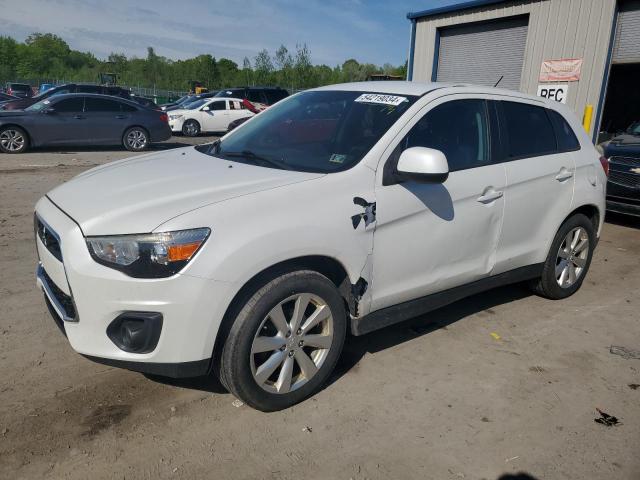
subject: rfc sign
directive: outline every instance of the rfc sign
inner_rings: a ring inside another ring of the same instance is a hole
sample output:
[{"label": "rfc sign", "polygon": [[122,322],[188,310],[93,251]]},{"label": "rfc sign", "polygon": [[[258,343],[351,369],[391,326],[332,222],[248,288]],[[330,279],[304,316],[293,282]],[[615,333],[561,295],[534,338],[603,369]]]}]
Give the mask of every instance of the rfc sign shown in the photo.
[{"label": "rfc sign", "polygon": [[545,98],[554,100],[564,104],[566,104],[568,93],[568,85],[564,84],[558,84],[554,85],[550,84],[543,84],[538,86],[537,95]]}]

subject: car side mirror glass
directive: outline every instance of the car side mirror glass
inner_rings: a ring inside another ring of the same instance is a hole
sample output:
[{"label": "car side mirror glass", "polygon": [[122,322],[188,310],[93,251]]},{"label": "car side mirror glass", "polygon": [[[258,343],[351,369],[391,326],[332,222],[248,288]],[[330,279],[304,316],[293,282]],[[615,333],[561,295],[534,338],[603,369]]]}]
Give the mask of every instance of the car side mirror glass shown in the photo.
[{"label": "car side mirror glass", "polygon": [[412,180],[421,183],[444,183],[448,177],[449,173],[448,163],[445,154],[439,150],[423,147],[411,147],[402,152],[398,161],[397,168],[397,174],[400,179],[407,180]]}]

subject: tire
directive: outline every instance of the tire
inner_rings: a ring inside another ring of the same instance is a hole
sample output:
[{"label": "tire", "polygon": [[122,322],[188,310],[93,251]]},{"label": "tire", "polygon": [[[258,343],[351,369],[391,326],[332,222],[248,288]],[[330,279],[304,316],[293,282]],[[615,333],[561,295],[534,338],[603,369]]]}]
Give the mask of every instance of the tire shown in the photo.
[{"label": "tire", "polygon": [[123,144],[126,149],[130,151],[136,152],[140,152],[146,150],[149,145],[149,136],[147,132],[144,128],[140,127],[131,127],[124,132],[123,139]]},{"label": "tire", "polygon": [[0,129],[0,150],[2,153],[17,154],[25,152],[29,146],[29,139],[27,133],[19,127],[13,126],[8,126]]},{"label": "tire", "polygon": [[184,122],[182,129],[182,133],[186,136],[193,137],[197,137],[201,131],[201,127],[199,123],[195,120],[190,119]]},{"label": "tire", "polygon": [[[217,371],[222,383],[234,395],[248,405],[262,411],[274,411],[283,409],[298,403],[319,390],[334,369],[342,350],[346,334],[347,316],[343,300],[333,283],[321,274],[313,271],[298,271],[279,276],[256,291],[242,308],[233,323],[224,344]],[[314,327],[311,317],[320,321]],[[299,318],[299,329],[292,322]],[[301,316],[295,315],[298,310],[302,312]],[[301,309],[300,305],[307,305],[306,309]]]},{"label": "tire", "polygon": [[581,286],[590,266],[596,242],[596,238],[594,226],[590,219],[582,214],[576,214],[565,221],[556,234],[544,265],[541,277],[531,282],[532,291],[543,297],[556,300],[566,298],[574,294]]}]

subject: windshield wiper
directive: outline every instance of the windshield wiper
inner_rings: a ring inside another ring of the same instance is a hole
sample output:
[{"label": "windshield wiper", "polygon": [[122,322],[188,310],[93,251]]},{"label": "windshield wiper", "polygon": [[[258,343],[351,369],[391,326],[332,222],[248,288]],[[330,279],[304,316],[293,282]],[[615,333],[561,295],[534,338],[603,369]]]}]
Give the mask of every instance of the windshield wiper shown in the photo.
[{"label": "windshield wiper", "polygon": [[[290,167],[284,163],[262,156],[261,156],[250,150],[243,150],[240,152],[221,152],[221,155],[225,157],[238,158],[243,158],[248,160],[252,160],[256,162],[262,162],[263,166],[265,164],[273,167],[286,170],[290,170]],[[219,146],[217,148],[217,153],[220,153]]]}]

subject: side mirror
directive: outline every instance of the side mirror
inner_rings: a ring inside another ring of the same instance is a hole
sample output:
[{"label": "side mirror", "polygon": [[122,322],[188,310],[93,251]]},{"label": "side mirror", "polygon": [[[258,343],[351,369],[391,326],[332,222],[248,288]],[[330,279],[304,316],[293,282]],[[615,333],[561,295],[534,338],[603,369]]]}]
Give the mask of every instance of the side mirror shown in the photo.
[{"label": "side mirror", "polygon": [[210,111],[210,107],[208,106],[204,106],[202,109],[202,111]]},{"label": "side mirror", "polygon": [[54,107],[49,107],[45,109],[44,108],[43,113],[48,114],[52,114],[56,113],[56,111]]},{"label": "side mirror", "polygon": [[447,160],[445,156],[441,151],[424,147],[412,147],[403,151],[400,156],[397,166],[397,174],[400,179],[404,179],[411,180],[422,183],[444,183],[448,177],[449,173],[449,169]]}]

